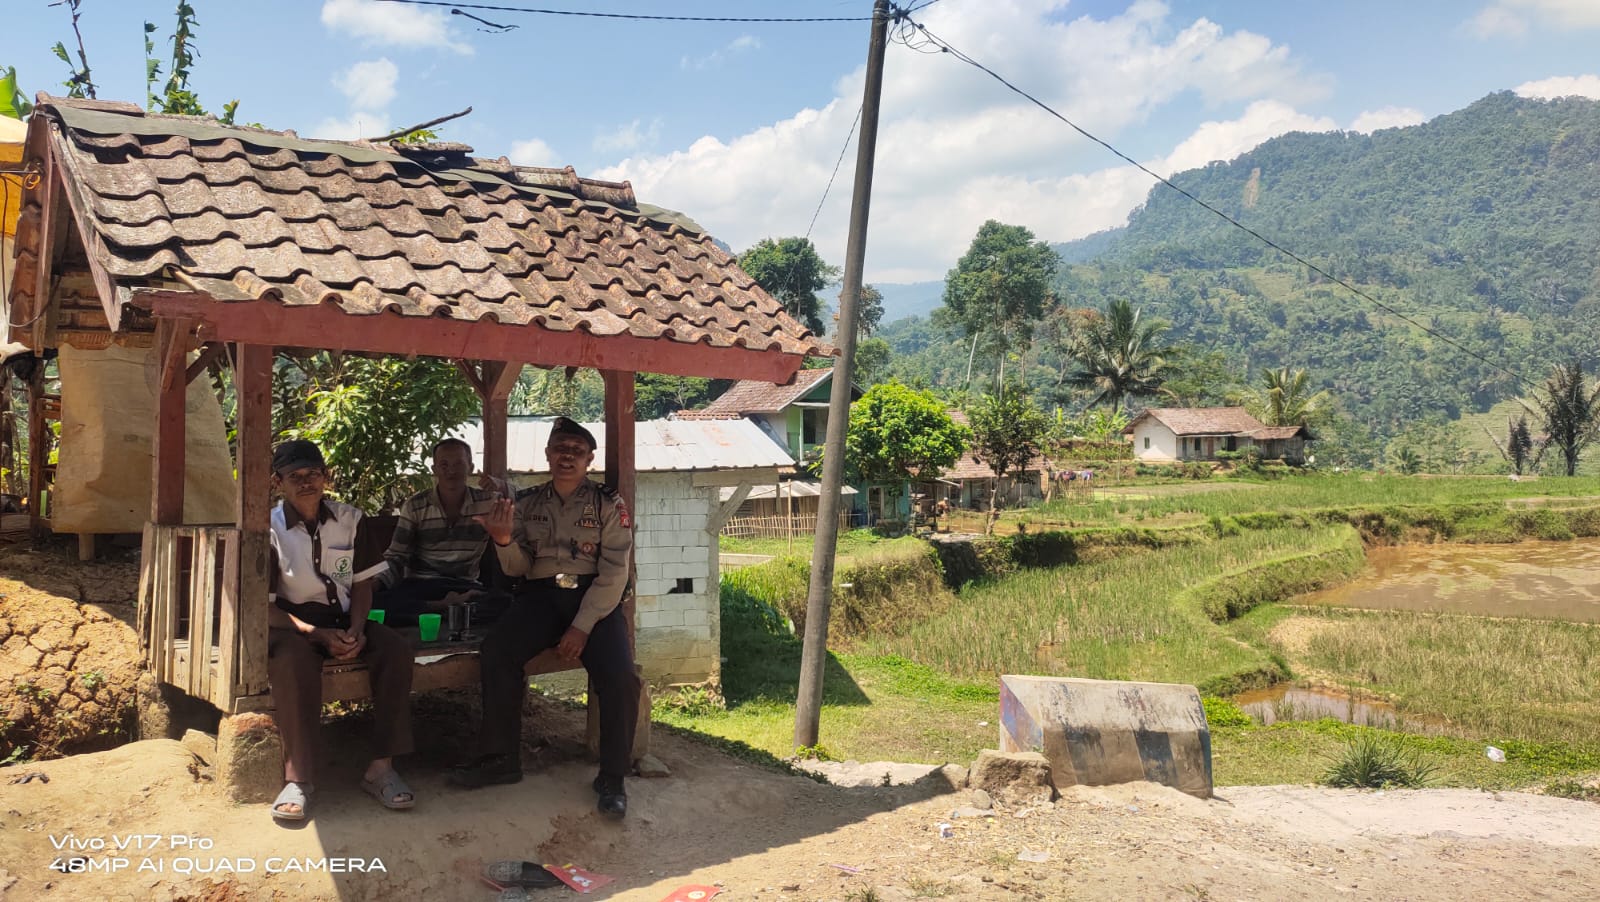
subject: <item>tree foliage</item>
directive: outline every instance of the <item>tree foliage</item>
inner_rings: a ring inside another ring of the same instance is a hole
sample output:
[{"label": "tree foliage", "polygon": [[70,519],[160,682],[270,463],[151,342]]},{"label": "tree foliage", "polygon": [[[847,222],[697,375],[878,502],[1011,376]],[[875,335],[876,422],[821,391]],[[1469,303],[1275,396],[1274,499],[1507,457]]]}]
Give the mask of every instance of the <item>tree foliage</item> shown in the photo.
[{"label": "tree foliage", "polygon": [[976,459],[988,465],[998,478],[991,488],[990,511],[998,510],[999,481],[1009,474],[1023,471],[1031,461],[1038,457],[1050,427],[1050,421],[1035,405],[1020,384],[1011,384],[1003,391],[986,395],[968,413],[973,435],[972,446]]},{"label": "tree foliage", "polygon": [[58,42],[50,48],[52,53],[69,67],[70,74],[67,80],[62,83],[68,92],[68,97],[82,99],[96,99],[96,89],[88,62],[79,24],[82,0],[60,0],[55,5],[65,5],[70,15],[71,25],[77,44],[78,63],[74,63],[71,55],[63,42]]},{"label": "tree foliage", "polygon": [[1005,354],[1029,343],[1035,322],[1042,318],[1051,300],[1051,283],[1059,263],[1059,256],[1044,241],[1037,241],[1029,229],[988,220],[981,226],[965,254],[946,276],[942,310],[935,314],[959,325],[967,337],[984,343],[987,356],[997,359],[997,369],[1003,366]]},{"label": "tree foliage", "polygon": [[869,284],[865,284],[861,287],[857,307],[857,332],[861,338],[871,337],[880,327],[884,316],[883,295],[877,288]]},{"label": "tree foliage", "polygon": [[1581,453],[1593,442],[1600,427],[1600,385],[1593,390],[1588,389],[1581,363],[1575,359],[1556,366],[1539,391],[1534,394],[1530,409],[1538,414],[1548,445],[1560,451],[1566,476],[1575,476]]},{"label": "tree foliage", "polygon": [[1104,316],[1090,321],[1079,330],[1072,340],[1071,355],[1078,368],[1067,380],[1070,384],[1093,393],[1090,407],[1104,403],[1114,409],[1122,409],[1129,398],[1156,395],[1173,371],[1168,359],[1175,349],[1162,341],[1170,325],[1164,320],[1144,320],[1142,311],[1124,299],[1111,301]]},{"label": "tree foliage", "polygon": [[437,359],[362,358],[321,352],[304,357],[279,357],[276,369],[276,431],[283,438],[307,438],[319,444],[336,476],[342,498],[370,512],[388,507],[415,489],[415,479],[427,473],[427,463],[421,451],[453,431],[481,409],[476,395],[453,364]]},{"label": "tree foliage", "polygon": [[0,117],[22,120],[31,114],[32,107],[18,86],[16,71],[14,67],[0,67]]},{"label": "tree foliage", "polygon": [[700,406],[711,399],[712,380],[707,378],[640,373],[636,378],[636,416],[643,420],[663,418],[675,412]]},{"label": "tree foliage", "polygon": [[[207,115],[196,92],[191,88],[189,82],[198,53],[195,36],[199,24],[195,9],[187,0],[177,0],[175,28],[171,37],[172,50],[167,81],[161,93],[157,95],[153,89],[161,71],[160,61],[153,56],[155,45],[151,38],[158,28],[149,21],[143,22],[146,76],[147,108],[153,111],[170,114],[195,115]],[[233,125],[239,101],[233,100],[224,104],[218,121],[226,125]]]},{"label": "tree foliage", "polygon": [[809,238],[789,237],[778,239],[763,239],[739,257],[739,265],[794,316],[816,335],[826,335],[825,304],[817,293],[839,277],[839,269],[824,262]]},{"label": "tree foliage", "polygon": [[952,420],[943,404],[932,392],[916,390],[892,380],[869,389],[851,408],[847,438],[847,466],[852,473],[863,481],[897,487],[910,477],[935,478],[958,459],[970,439],[970,431]]}]

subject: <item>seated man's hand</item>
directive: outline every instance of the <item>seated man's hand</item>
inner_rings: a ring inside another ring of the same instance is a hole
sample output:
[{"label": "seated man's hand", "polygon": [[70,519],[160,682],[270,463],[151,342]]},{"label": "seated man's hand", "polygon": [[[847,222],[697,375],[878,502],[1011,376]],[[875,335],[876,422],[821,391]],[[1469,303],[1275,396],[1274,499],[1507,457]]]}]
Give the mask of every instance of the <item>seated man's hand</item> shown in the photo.
[{"label": "seated man's hand", "polygon": [[334,628],[317,628],[312,631],[309,638],[313,644],[323,647],[333,657],[340,660],[346,660],[356,656],[365,642],[364,635],[352,640],[345,630]]},{"label": "seated man's hand", "polygon": [[514,519],[514,503],[505,497],[495,500],[488,514],[474,516],[474,520],[482,526],[492,541],[499,545],[506,545],[511,542]]},{"label": "seated man's hand", "polygon": [[343,631],[343,646],[345,650],[341,652],[335,651],[334,655],[337,660],[351,660],[359,656],[364,649],[366,642],[364,633],[348,631]]},{"label": "seated man's hand", "polygon": [[563,635],[556,648],[558,655],[565,660],[574,661],[580,657],[586,646],[588,634],[575,627],[569,627]]}]

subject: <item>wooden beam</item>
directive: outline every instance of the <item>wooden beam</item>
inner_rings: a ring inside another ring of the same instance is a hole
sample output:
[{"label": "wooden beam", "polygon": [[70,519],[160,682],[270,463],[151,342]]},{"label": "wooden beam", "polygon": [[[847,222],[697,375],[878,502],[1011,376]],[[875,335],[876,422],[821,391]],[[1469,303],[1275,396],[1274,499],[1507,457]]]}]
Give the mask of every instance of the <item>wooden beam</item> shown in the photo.
[{"label": "wooden beam", "polygon": [[237,694],[256,695],[267,687],[267,623],[270,511],[270,481],[273,351],[269,345],[241,344],[236,348],[235,383],[237,402],[237,517],[239,550],[236,627],[238,632]]},{"label": "wooden beam", "polygon": [[54,347],[57,339],[54,333],[58,318],[53,299],[56,267],[64,251],[67,222],[70,218],[54,160],[47,153],[43,156],[40,186],[42,197],[34,283],[31,287],[33,296],[27,315],[33,321],[31,343],[32,348],[37,354],[47,347]]},{"label": "wooden beam", "polygon": [[269,342],[278,347],[297,347],[406,356],[421,355],[452,359],[496,360],[545,366],[569,366],[732,379],[752,379],[782,384],[791,384],[803,358],[776,350],[755,350],[739,347],[723,348],[627,335],[597,336],[584,331],[558,332],[535,325],[501,324],[488,319],[468,321],[439,317],[409,317],[393,312],[354,316],[331,304],[303,307],[286,306],[273,300],[220,302],[200,293],[142,289],[134,293],[134,304],[147,307],[158,316],[191,317],[202,322],[201,337],[207,341]]},{"label": "wooden beam", "polygon": [[186,434],[187,359],[192,322],[162,317],[157,320],[155,351],[158,372],[156,406],[156,421],[152,435],[152,522],[162,525],[179,525],[183,523],[186,462]]},{"label": "wooden beam", "polygon": [[717,536],[726,524],[728,520],[738,509],[746,499],[753,487],[750,483],[746,483],[738,486],[728,501],[721,503],[718,507],[708,518],[705,531],[713,537]]},{"label": "wooden beam", "polygon": [[113,332],[121,322],[120,308],[113,280],[101,261],[111,256],[88,214],[90,202],[79,183],[65,180],[63,161],[55,156],[54,149],[58,144],[52,140],[51,167],[59,194],[65,197],[86,255],[87,265],[98,294],[102,309]]},{"label": "wooden beam", "polygon": [[222,342],[211,342],[204,345],[197,359],[188,366],[185,375],[186,384],[191,383],[202,373],[206,371],[215,361],[225,356],[227,348],[226,344]]}]

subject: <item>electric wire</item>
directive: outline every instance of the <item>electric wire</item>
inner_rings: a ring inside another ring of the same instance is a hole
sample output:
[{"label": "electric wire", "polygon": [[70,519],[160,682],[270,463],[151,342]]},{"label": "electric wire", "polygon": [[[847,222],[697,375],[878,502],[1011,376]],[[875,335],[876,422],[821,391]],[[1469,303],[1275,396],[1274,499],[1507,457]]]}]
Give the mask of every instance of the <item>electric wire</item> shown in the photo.
[{"label": "electric wire", "polygon": [[808,241],[820,213],[850,146],[861,117],[863,107],[859,106],[838,158],[809,224],[804,236]]},{"label": "electric wire", "polygon": [[421,6],[561,16],[644,21],[747,23],[783,23],[787,24],[810,23],[867,22],[872,20],[872,16],[834,17],[730,17],[635,14],[556,9],[548,8],[450,2],[446,0],[379,0],[383,2]]},{"label": "electric wire", "polygon": [[1355,296],[1449,346],[1524,385],[1537,388],[1533,381],[1374,297],[1347,281],[1231,216],[1139,162],[1106,141],[1091,133],[987,66],[969,56],[906,15],[897,17],[898,25],[890,40],[915,51],[925,53],[946,53],[981,71],[1093,142],[1261,243],[1345,289]]}]

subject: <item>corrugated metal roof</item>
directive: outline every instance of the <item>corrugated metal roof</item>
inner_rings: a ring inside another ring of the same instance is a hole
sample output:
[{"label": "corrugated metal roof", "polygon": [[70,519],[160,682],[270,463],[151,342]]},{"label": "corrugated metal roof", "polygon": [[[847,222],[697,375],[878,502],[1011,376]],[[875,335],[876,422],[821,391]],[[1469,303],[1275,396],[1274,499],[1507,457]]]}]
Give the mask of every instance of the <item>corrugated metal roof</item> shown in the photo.
[{"label": "corrugated metal roof", "polygon": [[[779,468],[795,464],[786,451],[747,419],[690,421],[668,420],[641,421],[635,424],[635,472],[676,472]],[[550,418],[540,417],[508,417],[507,460],[511,473],[544,473],[549,471],[544,451],[551,428]],[[476,460],[482,461],[482,423],[474,419],[453,434],[471,445]],[[599,444],[591,472],[605,471],[605,424],[584,423]]]},{"label": "corrugated metal roof", "polygon": [[[781,483],[782,491],[778,485],[767,484],[754,486],[746,496],[746,500],[756,500],[793,497],[798,498],[820,497],[821,491],[820,484],[814,481],[798,480],[789,480]],[[725,486],[720,489],[720,501],[730,501],[737,487]],[[841,495],[854,495],[859,493],[857,489],[844,484],[841,488]]]}]

